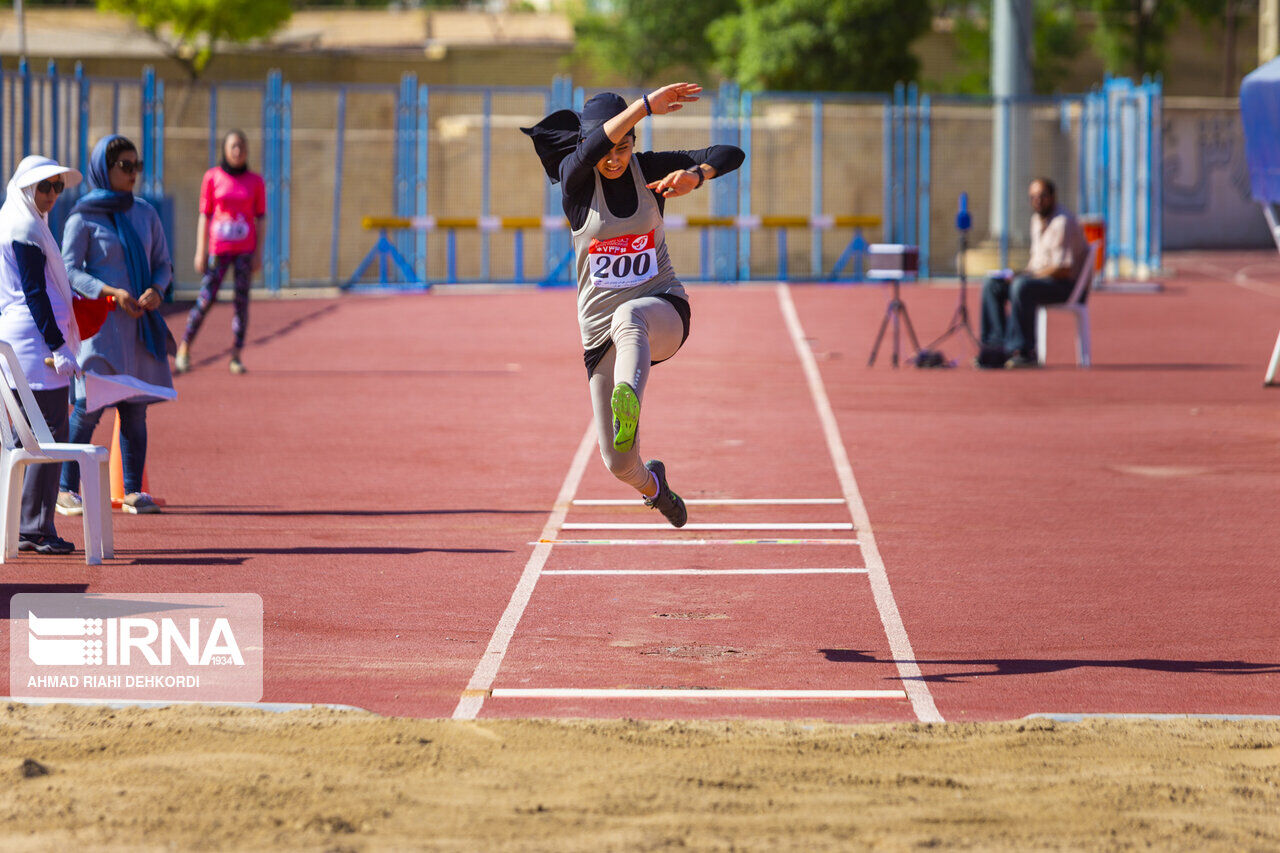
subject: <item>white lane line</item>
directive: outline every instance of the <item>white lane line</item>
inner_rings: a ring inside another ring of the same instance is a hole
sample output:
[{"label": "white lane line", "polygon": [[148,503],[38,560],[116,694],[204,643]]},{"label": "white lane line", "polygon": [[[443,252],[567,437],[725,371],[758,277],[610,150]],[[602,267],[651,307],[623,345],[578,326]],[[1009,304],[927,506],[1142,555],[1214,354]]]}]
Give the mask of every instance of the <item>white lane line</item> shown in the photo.
[{"label": "white lane line", "polygon": [[[853,524],[845,522],[798,523],[690,523],[679,529],[683,531],[699,530],[704,531],[760,531],[771,530],[824,531],[853,530]],[[671,525],[660,523],[612,523],[608,522],[596,523],[586,522],[582,523],[564,523],[561,530],[672,530]]]},{"label": "white lane line", "polygon": [[865,574],[869,571],[864,568],[767,568],[758,569],[745,568],[724,570],[698,569],[645,570],[641,569],[581,570],[574,569],[562,570],[547,570],[542,572],[543,576],[556,575],[595,576],[643,575],[650,576],[688,575],[785,575],[840,574]]},{"label": "white lane line", "polygon": [[859,540],[851,538],[819,539],[800,538],[794,539],[754,538],[750,539],[550,539],[545,539],[528,544],[542,544],[566,546],[646,546],[655,545],[678,546],[754,545],[796,545],[815,546],[842,545],[846,546],[859,544]]},{"label": "white lane line", "polygon": [[590,422],[579,445],[548,519],[491,639],[453,713],[453,719],[475,719],[499,669],[511,639],[533,592],[537,579],[551,552],[554,539],[568,512],[572,498],[579,485],[596,442],[595,423]]},{"label": "white lane line", "polygon": [[[844,505],[844,498],[782,498],[778,499],[760,498],[723,498],[721,499],[685,499],[686,505],[716,506],[721,505],[783,506],[806,505]],[[638,499],[574,499],[574,506],[626,506],[645,507],[643,501]]]},{"label": "white lane line", "polygon": [[662,688],[629,688],[607,689],[569,688],[494,688],[491,694],[493,698],[520,699],[748,699],[771,700],[823,700],[904,699],[907,695],[905,690],[739,689]]},{"label": "white lane line", "polygon": [[788,286],[784,283],[777,286],[779,303],[808,384],[840,484],[859,536],[860,544],[877,608],[899,672],[918,718],[924,722],[943,722],[942,718],[919,668],[889,584],[886,567],[878,550],[866,507],[861,497],[818,367],[799,320]]}]

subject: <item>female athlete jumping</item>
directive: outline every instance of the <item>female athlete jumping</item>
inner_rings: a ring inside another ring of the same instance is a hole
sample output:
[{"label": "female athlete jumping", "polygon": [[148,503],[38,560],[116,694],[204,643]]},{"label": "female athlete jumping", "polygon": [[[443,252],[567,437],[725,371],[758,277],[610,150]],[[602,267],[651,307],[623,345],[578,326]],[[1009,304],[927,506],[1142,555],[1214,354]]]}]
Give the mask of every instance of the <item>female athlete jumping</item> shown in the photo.
[{"label": "female athlete jumping", "polygon": [[619,95],[604,92],[587,101],[581,114],[564,109],[523,130],[530,137],[550,179],[562,185],[562,205],[571,227],[576,264],[578,317],[601,456],[615,477],[633,487],[676,528],[687,523],[685,502],[669,488],[663,463],[656,459],[642,464],[636,443],[640,412],[650,366],[673,357],[689,334],[690,309],[687,295],[671,264],[664,235],[664,200],[690,193],[711,179],[739,168],[745,156],[739,147],[720,145],[693,151],[635,152],[635,125],[648,116],[672,113],[697,100],[702,87],[692,83],[675,83],[656,90],[628,105]]}]

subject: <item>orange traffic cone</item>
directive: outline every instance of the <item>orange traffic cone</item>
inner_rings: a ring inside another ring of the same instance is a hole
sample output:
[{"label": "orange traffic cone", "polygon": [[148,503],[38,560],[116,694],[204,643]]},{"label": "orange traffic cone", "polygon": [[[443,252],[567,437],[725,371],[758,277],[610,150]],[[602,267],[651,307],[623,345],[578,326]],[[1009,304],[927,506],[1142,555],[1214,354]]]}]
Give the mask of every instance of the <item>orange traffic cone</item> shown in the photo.
[{"label": "orange traffic cone", "polygon": [[[111,501],[113,508],[120,508],[126,495],[124,486],[122,456],[120,444],[120,435],[121,429],[120,418],[117,411],[114,422],[113,435],[110,453],[110,475]],[[142,491],[150,493],[146,471],[144,467],[142,478]],[[164,505],[164,501],[152,495],[154,502],[158,505]]]}]

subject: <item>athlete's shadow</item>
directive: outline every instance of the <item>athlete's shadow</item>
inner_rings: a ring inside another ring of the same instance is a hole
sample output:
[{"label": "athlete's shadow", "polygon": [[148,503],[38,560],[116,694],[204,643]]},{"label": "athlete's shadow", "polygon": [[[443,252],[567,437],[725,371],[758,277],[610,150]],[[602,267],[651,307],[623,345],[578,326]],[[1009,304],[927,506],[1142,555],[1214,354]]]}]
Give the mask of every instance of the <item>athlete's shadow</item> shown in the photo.
[{"label": "athlete's shadow", "polygon": [[[926,674],[916,678],[904,679],[936,683],[962,683],[968,679],[996,676],[1044,674],[1084,668],[1129,669],[1176,673],[1194,673],[1228,675],[1251,675],[1280,673],[1280,663],[1257,663],[1221,660],[1170,660],[1139,658],[1123,659],[1064,659],[989,658],[979,659],[918,660],[910,661],[920,667],[972,667],[973,669]],[[848,649],[819,649],[826,659],[833,662],[890,664],[895,662],[890,658],[881,659],[870,653]]]},{"label": "athlete's shadow", "polygon": [[470,509],[408,509],[404,510],[386,509],[334,509],[296,510],[256,507],[209,505],[188,505],[166,509],[167,514],[179,515],[258,516],[301,517],[322,516],[345,517],[381,517],[484,514],[501,515],[546,515],[546,509],[531,510],[474,508]]}]

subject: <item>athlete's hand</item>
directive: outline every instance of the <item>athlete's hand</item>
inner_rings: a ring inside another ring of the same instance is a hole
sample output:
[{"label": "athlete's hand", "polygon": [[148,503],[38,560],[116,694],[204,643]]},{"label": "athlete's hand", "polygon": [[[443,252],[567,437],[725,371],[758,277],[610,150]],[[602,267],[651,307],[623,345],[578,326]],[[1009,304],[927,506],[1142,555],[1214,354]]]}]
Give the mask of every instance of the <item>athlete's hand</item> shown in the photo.
[{"label": "athlete's hand", "polygon": [[685,103],[697,101],[702,90],[701,86],[694,83],[683,82],[667,85],[648,94],[649,107],[655,115],[665,114],[682,109]]},{"label": "athlete's hand", "polygon": [[65,343],[54,351],[50,360],[55,371],[60,377],[70,377],[81,372],[81,367],[75,354]]},{"label": "athlete's hand", "polygon": [[135,319],[139,317],[144,313],[143,309],[139,306],[138,301],[126,290],[122,288],[116,288],[110,295],[114,296],[117,307],[124,311],[128,316]]},{"label": "athlete's hand", "polygon": [[153,288],[148,288],[138,300],[137,305],[144,311],[150,311],[159,307],[162,301],[161,295]]},{"label": "athlete's hand", "polygon": [[193,264],[195,271],[198,275],[204,275],[207,271],[207,255],[203,253],[197,253],[194,258],[194,264]]},{"label": "athlete's hand", "polygon": [[679,197],[693,191],[697,187],[699,182],[697,176],[686,170],[676,170],[659,180],[648,183],[647,187],[665,198]]}]

